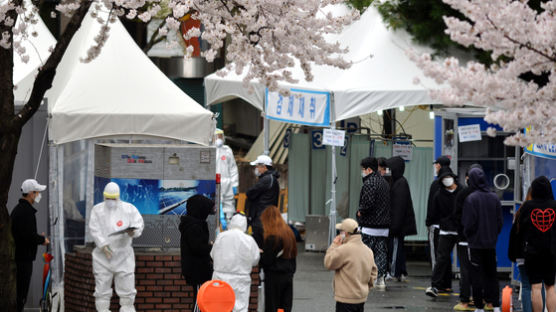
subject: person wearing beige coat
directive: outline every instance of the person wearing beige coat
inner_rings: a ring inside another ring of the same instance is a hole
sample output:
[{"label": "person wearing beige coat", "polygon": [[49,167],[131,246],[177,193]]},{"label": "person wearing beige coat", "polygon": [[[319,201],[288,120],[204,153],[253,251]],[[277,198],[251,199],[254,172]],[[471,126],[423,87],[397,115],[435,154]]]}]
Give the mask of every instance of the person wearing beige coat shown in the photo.
[{"label": "person wearing beige coat", "polygon": [[348,218],[336,226],[340,233],[327,250],[324,260],[324,264],[327,269],[335,271],[334,280],[334,295],[336,303],[336,312],[363,312],[365,303],[370,289],[372,288],[377,277],[377,267],[375,264],[373,251],[362,242],[361,236],[358,232],[358,224],[355,220]]}]

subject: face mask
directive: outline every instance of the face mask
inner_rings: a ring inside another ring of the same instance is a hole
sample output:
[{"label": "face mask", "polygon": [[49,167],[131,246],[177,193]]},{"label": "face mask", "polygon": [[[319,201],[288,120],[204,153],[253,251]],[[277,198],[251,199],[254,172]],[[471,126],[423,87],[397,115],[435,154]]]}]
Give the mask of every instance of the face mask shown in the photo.
[{"label": "face mask", "polygon": [[452,177],[447,177],[442,180],[442,184],[443,182],[444,186],[449,187],[453,185],[454,183],[454,178]]},{"label": "face mask", "polygon": [[344,241],[346,237],[346,233],[345,232],[341,232],[340,235],[342,242]]},{"label": "face mask", "polygon": [[362,178],[365,178],[368,174],[363,170],[362,169],[361,174]]},{"label": "face mask", "polygon": [[41,193],[37,193],[39,194],[35,197],[34,202],[38,204],[40,201],[42,197]]},{"label": "face mask", "polygon": [[254,173],[258,178],[260,175],[260,173],[258,168],[256,168],[254,169]]},{"label": "face mask", "polygon": [[115,209],[117,206],[117,201],[115,200],[105,200],[105,206],[109,209]]},{"label": "face mask", "polygon": [[222,147],[224,143],[225,142],[221,139],[220,138],[216,139],[215,143],[217,147]]}]

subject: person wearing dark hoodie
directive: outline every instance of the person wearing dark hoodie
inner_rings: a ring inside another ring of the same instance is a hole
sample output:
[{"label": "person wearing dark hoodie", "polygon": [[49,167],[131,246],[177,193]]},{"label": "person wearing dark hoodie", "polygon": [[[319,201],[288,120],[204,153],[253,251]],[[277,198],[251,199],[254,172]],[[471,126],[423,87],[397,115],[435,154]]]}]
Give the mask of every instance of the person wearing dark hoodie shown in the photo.
[{"label": "person wearing dark hoodie", "polygon": [[408,182],[403,175],[405,170],[405,161],[398,155],[387,160],[386,164],[391,173],[390,202],[390,213],[391,221],[389,229],[389,239],[388,243],[389,247],[389,259],[390,275],[400,281],[405,281],[407,276],[406,259],[405,255],[404,242],[405,236],[413,235],[417,234],[415,215],[413,207],[412,199]]},{"label": "person wearing dark hoodie", "polygon": [[185,216],[182,216],[179,228],[181,235],[180,241],[182,274],[187,284],[193,287],[195,302],[194,311],[198,311],[196,300],[198,289],[203,283],[211,279],[213,272],[213,266],[210,254],[212,248],[212,244],[209,240],[209,230],[206,220],[209,214],[215,214],[215,203],[210,199],[201,195],[194,195],[187,200],[186,207],[187,211]]},{"label": "person wearing dark hoodie", "polygon": [[473,297],[476,308],[475,312],[484,312],[484,304],[483,299],[492,304],[495,312],[500,312],[499,291],[497,276],[496,247],[497,238],[502,228],[503,222],[501,203],[497,195],[489,189],[484,171],[479,168],[474,168],[469,171],[469,184],[473,191],[464,201],[462,218],[463,230],[469,246],[469,254],[471,266]]},{"label": "person wearing dark hoodie", "polygon": [[473,188],[469,184],[469,171],[474,168],[478,168],[482,169],[481,165],[476,163],[471,165],[466,171],[465,176],[465,182],[466,186],[456,195],[455,204],[455,208],[453,216],[453,221],[457,226],[458,237],[457,254],[460,265],[460,277],[459,281],[460,291],[460,301],[454,308],[454,310],[469,310],[471,306],[471,268],[471,264],[469,258],[468,244],[463,231],[463,226],[461,220],[462,219],[463,205],[466,198],[473,192]]},{"label": "person wearing dark hoodie", "polygon": [[[436,261],[436,251],[438,247],[439,239],[439,223],[440,219],[432,213],[431,209],[433,198],[436,193],[441,187],[439,179],[435,179],[431,184],[427,204],[427,214],[425,223],[429,231],[429,243],[431,263],[433,269]],[[439,156],[436,161],[433,162],[434,167],[437,178],[446,172],[451,172],[450,166],[451,160],[446,156]]]},{"label": "person wearing dark hoodie", "polygon": [[373,251],[378,271],[378,275],[375,287],[379,290],[386,290],[385,278],[388,268],[388,249],[387,244],[391,219],[390,218],[390,192],[388,182],[378,173],[378,162],[376,158],[372,157],[365,157],[361,162],[363,185],[360,193],[359,208],[357,212],[357,221],[361,228],[362,241]]},{"label": "person wearing dark hoodie", "polygon": [[520,207],[519,227],[522,234],[522,240],[524,248],[525,267],[532,290],[531,295],[533,311],[538,312],[543,311],[543,302],[541,294],[542,284],[544,281],[546,294],[546,305],[549,312],[556,312],[556,294],[554,286],[556,271],[555,257],[556,249],[556,228],[554,224],[556,213],[556,205],[549,180],[545,177],[541,176],[532,181],[531,188],[531,194],[532,200],[527,201]]},{"label": "person wearing dark hoodie", "polygon": [[451,258],[451,253],[458,239],[458,231],[457,233],[458,224],[453,218],[455,207],[455,200],[457,195],[461,189],[456,182],[457,176],[451,172],[446,172],[438,178],[444,187],[438,190],[433,198],[432,209],[435,214],[440,216],[440,220],[439,243],[437,253],[437,260],[433,269],[431,281],[431,287],[428,287],[425,292],[427,296],[437,297],[439,291],[451,292],[452,271],[451,268],[452,263]]},{"label": "person wearing dark hoodie", "polygon": [[263,227],[260,218],[261,215],[266,208],[270,206],[277,206],[278,204],[280,188],[278,179],[280,175],[273,167],[272,159],[266,155],[259,155],[256,160],[250,163],[253,166],[255,166],[255,174],[258,178],[257,183],[247,190],[246,194],[248,206],[247,213],[249,223],[252,227],[253,237],[261,249],[263,245]]}]

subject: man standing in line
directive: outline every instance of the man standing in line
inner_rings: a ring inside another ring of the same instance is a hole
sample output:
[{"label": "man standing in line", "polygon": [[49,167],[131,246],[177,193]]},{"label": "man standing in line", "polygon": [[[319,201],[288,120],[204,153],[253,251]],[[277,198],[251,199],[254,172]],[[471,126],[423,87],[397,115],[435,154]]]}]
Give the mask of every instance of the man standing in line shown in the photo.
[{"label": "man standing in line", "polygon": [[494,307],[494,312],[500,312],[499,291],[497,276],[496,247],[497,238],[502,228],[503,223],[501,203],[496,194],[489,190],[485,175],[482,169],[478,168],[474,168],[469,171],[469,186],[474,190],[464,201],[462,220],[464,234],[468,241],[471,267],[473,299],[476,307],[476,312],[483,312],[484,305],[483,298]]},{"label": "man standing in line", "polygon": [[406,280],[408,274],[406,266],[406,261],[404,241],[405,236],[413,235],[417,234],[416,223],[411,194],[408,182],[403,175],[405,170],[405,160],[398,156],[387,159],[386,164],[391,173],[390,198],[390,212],[391,222],[389,230],[388,249],[389,271],[391,276],[401,282]]},{"label": "man standing in line", "polygon": [[[432,212],[432,204],[433,198],[437,191],[442,187],[439,180],[437,179],[431,183],[427,204],[427,210],[426,225],[429,231],[429,241],[431,264],[433,269],[436,262],[436,256],[439,240],[439,219]],[[433,163],[435,171],[435,175],[438,177],[442,175],[447,172],[452,172],[450,166],[451,160],[446,156],[441,156]]]},{"label": "man standing in line", "polygon": [[336,229],[341,233],[336,237],[326,253],[324,260],[325,267],[329,270],[335,270],[334,283],[334,295],[336,302],[336,312],[363,312],[365,301],[377,275],[377,270],[374,260],[373,252],[362,242],[361,236],[358,232],[358,223],[354,220],[349,218],[343,220],[342,223],[336,225]]},{"label": "man standing in line", "polygon": [[37,249],[37,245],[48,245],[50,241],[44,234],[38,235],[35,215],[37,211],[32,205],[41,201],[41,192],[46,189],[46,185],[40,185],[35,179],[28,179],[23,182],[21,187],[22,197],[11,213],[11,227],[12,233],[15,243],[15,251],[16,271],[17,312],[23,311],[27,296],[32,275],[33,263],[36,257]]},{"label": "man standing in line", "polygon": [[230,221],[235,211],[235,206],[234,195],[237,194],[237,188],[239,184],[238,177],[238,171],[234,156],[231,148],[225,144],[224,133],[221,129],[217,129],[215,133],[216,137],[215,143],[216,147],[216,173],[221,175],[221,190],[220,188],[222,210],[225,216],[227,224]]},{"label": "man standing in line", "polygon": [[357,217],[361,230],[362,241],[373,251],[375,258],[375,262],[378,268],[378,275],[376,285],[377,289],[382,290],[386,289],[385,278],[388,268],[388,264],[387,253],[388,249],[387,244],[391,220],[390,215],[390,190],[387,182],[378,172],[378,162],[376,158],[372,157],[366,157],[361,162],[363,184],[360,195],[359,208],[357,212]]},{"label": "man standing in line", "polygon": [[263,245],[263,229],[260,217],[264,210],[269,206],[278,206],[280,188],[278,178],[279,178],[279,174],[273,167],[272,159],[266,155],[259,155],[255,161],[251,162],[251,166],[255,166],[255,170],[254,172],[258,179],[257,183],[247,190],[246,194],[248,202],[248,219],[252,227],[253,237],[261,249]]}]

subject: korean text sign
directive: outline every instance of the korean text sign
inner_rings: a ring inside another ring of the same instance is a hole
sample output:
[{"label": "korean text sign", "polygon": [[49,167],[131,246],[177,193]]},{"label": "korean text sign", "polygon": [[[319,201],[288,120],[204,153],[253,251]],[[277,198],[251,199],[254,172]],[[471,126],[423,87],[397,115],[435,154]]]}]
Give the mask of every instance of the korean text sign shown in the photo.
[{"label": "korean text sign", "polygon": [[296,89],[290,89],[291,96],[284,96],[276,92],[269,92],[267,88],[266,93],[266,118],[291,123],[306,125],[326,127],[330,125],[330,94],[326,92]]}]

